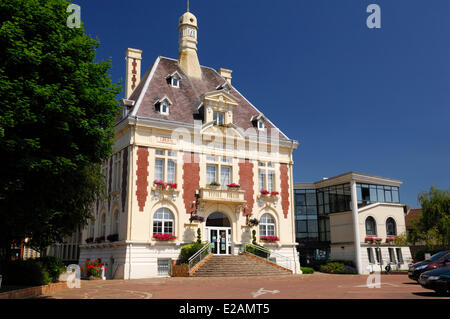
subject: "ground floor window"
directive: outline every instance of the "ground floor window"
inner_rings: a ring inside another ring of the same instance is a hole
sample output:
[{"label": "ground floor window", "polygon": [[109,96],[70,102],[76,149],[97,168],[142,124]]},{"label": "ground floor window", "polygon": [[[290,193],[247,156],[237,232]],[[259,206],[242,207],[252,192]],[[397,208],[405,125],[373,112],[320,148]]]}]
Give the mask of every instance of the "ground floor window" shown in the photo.
[{"label": "ground floor window", "polygon": [[369,261],[370,264],[374,264],[375,262],[372,248],[367,248],[368,257]]},{"label": "ground floor window", "polygon": [[157,262],[157,267],[158,275],[170,275],[171,264],[171,260],[169,259],[158,259]]},{"label": "ground floor window", "polygon": [[377,263],[381,264],[382,262],[381,248],[375,248],[376,256]]},{"label": "ground floor window", "polygon": [[391,264],[392,263],[396,263],[394,249],[392,248],[387,249],[389,250],[389,255]]},{"label": "ground floor window", "polygon": [[401,248],[396,248],[397,258],[397,259],[399,263],[403,263],[404,262],[403,260]]},{"label": "ground floor window", "polygon": [[155,212],[153,222],[153,234],[159,234],[163,233],[172,234],[174,233],[174,218],[172,213],[166,208],[160,208]]}]

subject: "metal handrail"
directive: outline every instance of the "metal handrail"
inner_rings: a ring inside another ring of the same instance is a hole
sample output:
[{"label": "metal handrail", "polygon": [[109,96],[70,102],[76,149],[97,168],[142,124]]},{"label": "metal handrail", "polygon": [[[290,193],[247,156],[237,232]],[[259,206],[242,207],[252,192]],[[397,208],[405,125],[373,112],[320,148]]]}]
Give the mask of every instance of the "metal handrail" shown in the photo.
[{"label": "metal handrail", "polygon": [[[210,242],[206,242],[205,246],[201,248],[201,249],[188,259],[189,268],[189,272],[190,272],[192,268],[207,256],[211,253],[211,244]],[[205,251],[207,251],[207,254],[204,254]]]},{"label": "metal handrail", "polygon": [[[289,269],[294,272],[295,270],[292,266],[292,258],[273,252],[269,249],[265,247],[263,247],[248,243],[249,244],[245,244],[244,248],[244,252],[245,252],[257,257],[262,258],[272,263],[283,267]],[[266,253],[267,255],[266,257],[255,255],[257,254],[252,253],[247,250],[248,246],[262,252]],[[270,257],[274,257],[276,261],[271,260]]]}]

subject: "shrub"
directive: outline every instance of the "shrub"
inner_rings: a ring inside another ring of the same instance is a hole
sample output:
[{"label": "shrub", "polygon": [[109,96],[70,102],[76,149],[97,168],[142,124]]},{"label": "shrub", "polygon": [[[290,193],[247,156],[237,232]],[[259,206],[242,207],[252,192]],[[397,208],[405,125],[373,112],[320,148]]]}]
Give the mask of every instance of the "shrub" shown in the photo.
[{"label": "shrub", "polygon": [[357,273],[355,267],[348,265],[346,265],[342,262],[331,261],[320,267],[320,271],[325,273],[338,274],[355,274]]},{"label": "shrub", "polygon": [[[180,255],[179,258],[181,264],[187,264],[190,257],[191,257],[206,245],[203,243],[199,243],[195,242],[195,243],[188,244],[183,246],[181,249]],[[206,251],[205,254],[207,253]]]},{"label": "shrub", "polygon": [[267,258],[270,256],[270,250],[260,245],[256,244],[253,245],[256,246],[257,246],[261,248],[262,249],[258,249],[252,246],[248,245],[246,247],[246,251],[257,256],[268,259]]},{"label": "shrub", "polygon": [[301,270],[303,274],[312,274],[314,273],[314,269],[310,267],[301,267]]},{"label": "shrub", "polygon": [[42,263],[36,259],[30,259],[26,260],[17,260],[8,262],[4,267],[3,281],[5,285],[21,285],[28,286],[45,285],[50,283],[51,279],[49,274]]},{"label": "shrub", "polygon": [[353,261],[349,260],[341,260],[333,259],[329,259],[324,263],[333,263],[331,262],[341,263],[345,265],[350,266],[354,268],[356,267],[355,263]]},{"label": "shrub", "polygon": [[48,273],[52,282],[57,282],[61,273],[65,272],[65,268],[64,264],[61,259],[51,256],[44,256],[46,257],[41,257],[36,259],[36,261],[38,261],[42,263],[45,269]]}]

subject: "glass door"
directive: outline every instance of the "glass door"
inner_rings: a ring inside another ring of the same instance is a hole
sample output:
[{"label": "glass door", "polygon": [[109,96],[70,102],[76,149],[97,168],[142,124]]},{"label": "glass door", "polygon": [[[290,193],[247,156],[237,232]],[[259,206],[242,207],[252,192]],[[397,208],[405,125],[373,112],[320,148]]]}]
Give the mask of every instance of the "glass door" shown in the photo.
[{"label": "glass door", "polygon": [[218,254],[218,243],[217,245],[218,239],[218,233],[217,229],[210,229],[210,236],[211,248],[211,252],[214,254]]},{"label": "glass door", "polygon": [[208,238],[211,244],[211,253],[221,255],[231,254],[231,228],[217,227],[212,228],[211,226],[208,230],[209,238]]},{"label": "glass door", "polygon": [[220,245],[219,254],[227,254],[227,231],[223,229],[221,229],[220,231],[219,229],[220,241]]}]

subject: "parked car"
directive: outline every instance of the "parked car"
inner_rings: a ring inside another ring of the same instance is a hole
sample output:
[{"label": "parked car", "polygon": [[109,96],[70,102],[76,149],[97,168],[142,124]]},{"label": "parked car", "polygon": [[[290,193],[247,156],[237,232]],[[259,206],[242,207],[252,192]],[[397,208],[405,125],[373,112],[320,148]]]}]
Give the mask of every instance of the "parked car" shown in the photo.
[{"label": "parked car", "polygon": [[436,291],[438,293],[450,293],[450,267],[443,267],[445,268],[440,268],[422,273],[419,278],[419,282],[422,287]]},{"label": "parked car", "polygon": [[448,251],[443,251],[439,252],[432,256],[428,259],[424,261],[416,263],[410,266],[408,272],[408,278],[418,281],[421,274],[427,271],[448,266],[450,266],[450,250],[446,250]]}]

